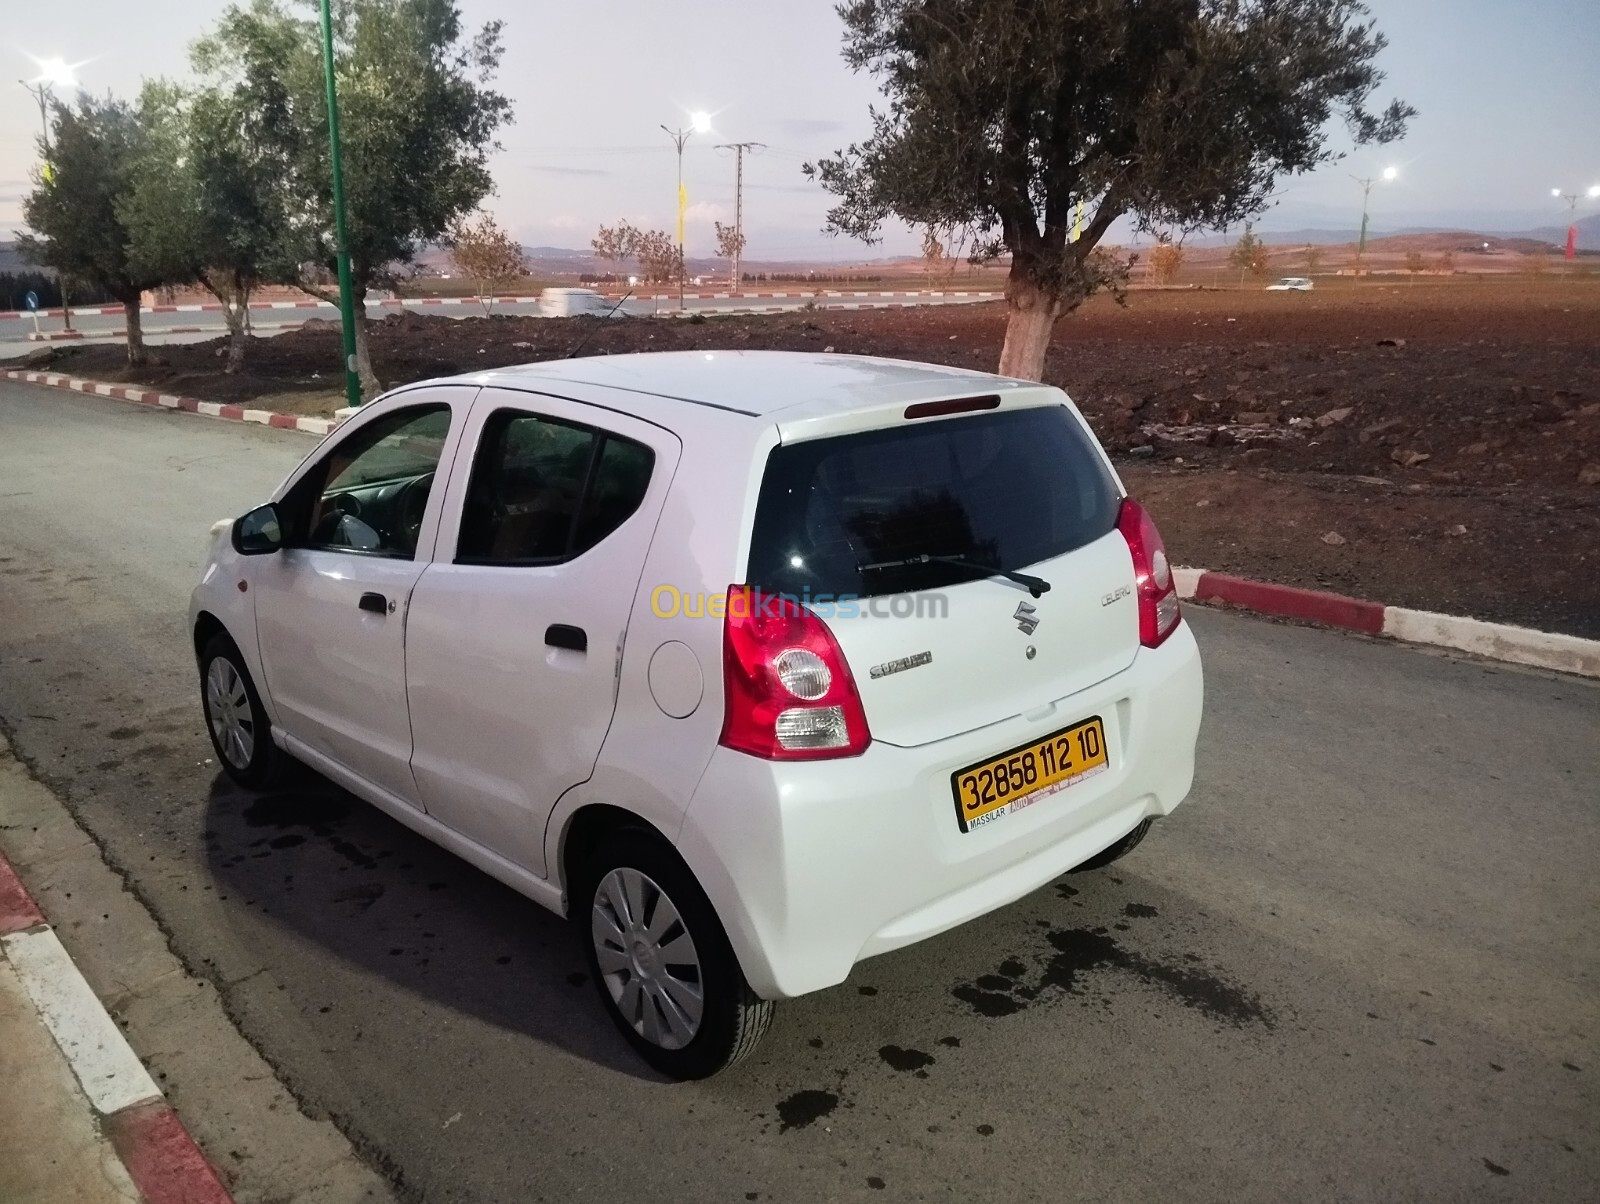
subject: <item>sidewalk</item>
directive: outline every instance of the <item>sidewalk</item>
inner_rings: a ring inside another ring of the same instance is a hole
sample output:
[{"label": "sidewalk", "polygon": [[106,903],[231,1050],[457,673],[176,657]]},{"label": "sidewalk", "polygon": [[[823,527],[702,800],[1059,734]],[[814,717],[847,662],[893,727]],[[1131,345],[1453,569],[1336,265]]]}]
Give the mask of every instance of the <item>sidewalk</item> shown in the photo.
[{"label": "sidewalk", "polygon": [[89,1204],[144,1201],[150,1204],[232,1204],[230,1196],[43,918],[4,857],[0,855],[0,1085],[0,1200],[7,1204]]},{"label": "sidewalk", "polygon": [[7,1085],[0,1093],[0,1131],[7,1154],[0,1160],[0,1198],[11,1204],[52,1204],[56,1201],[80,1201],[84,1204],[98,1204],[102,1201],[137,1201],[140,1197],[58,1047],[43,1024],[8,959],[0,955],[0,1083]]}]

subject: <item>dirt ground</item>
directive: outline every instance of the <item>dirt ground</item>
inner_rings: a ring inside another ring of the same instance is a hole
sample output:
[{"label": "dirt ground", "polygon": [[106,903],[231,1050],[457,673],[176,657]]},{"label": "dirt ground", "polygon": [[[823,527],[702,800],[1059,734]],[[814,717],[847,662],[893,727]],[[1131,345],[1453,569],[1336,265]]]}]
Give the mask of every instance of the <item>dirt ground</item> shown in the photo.
[{"label": "dirt ground", "polygon": [[[1197,289],[1134,292],[1125,308],[1099,297],[1059,325],[1045,376],[1071,393],[1114,456],[1132,492],[1149,503],[1177,562],[1411,606],[1600,637],[1600,280],[1552,277],[1520,283],[1473,278],[1338,282],[1309,294]],[[388,384],[563,355],[675,349],[827,349],[993,369],[1004,333],[1003,305],[674,320],[443,319],[401,312],[373,323],[374,362]],[[335,403],[340,352],[337,324],[326,323],[252,344],[244,375],[222,375],[217,343],[153,348],[161,362],[131,374],[117,346],[55,348],[50,368],[100,379],[141,381],[208,400],[239,402],[269,398],[273,409],[326,414]]]}]

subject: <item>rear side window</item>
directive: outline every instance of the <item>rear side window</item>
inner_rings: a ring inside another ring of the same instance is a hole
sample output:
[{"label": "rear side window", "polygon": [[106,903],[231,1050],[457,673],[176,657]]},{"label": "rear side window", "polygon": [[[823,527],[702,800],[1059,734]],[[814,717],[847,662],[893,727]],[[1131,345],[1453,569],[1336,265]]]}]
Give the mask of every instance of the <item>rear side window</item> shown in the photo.
[{"label": "rear side window", "polygon": [[498,411],[486,422],[473,467],[457,548],[457,563],[498,564],[550,564],[578,555],[601,541],[636,511],[647,489],[653,467],[654,453],[642,444],[584,426],[515,411]]},{"label": "rear side window", "polygon": [[775,593],[872,596],[945,587],[985,576],[983,571],[920,556],[956,558],[995,569],[1020,570],[1093,542],[1113,530],[1120,498],[1117,487],[1088,435],[1065,407],[1053,406],[974,415],[779,446],[769,457],[754,521],[748,583]]}]

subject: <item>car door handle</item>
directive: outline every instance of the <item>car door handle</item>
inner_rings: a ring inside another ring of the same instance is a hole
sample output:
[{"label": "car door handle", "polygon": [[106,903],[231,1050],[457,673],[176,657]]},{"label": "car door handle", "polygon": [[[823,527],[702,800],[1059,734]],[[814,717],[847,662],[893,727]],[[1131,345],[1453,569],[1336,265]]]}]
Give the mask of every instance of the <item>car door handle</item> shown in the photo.
[{"label": "car door handle", "polygon": [[563,648],[579,652],[587,652],[587,637],[584,630],[575,626],[564,624],[552,624],[547,629],[545,635],[546,644],[553,647]]},{"label": "car door handle", "polygon": [[383,594],[375,592],[366,592],[361,595],[358,605],[361,610],[379,614],[388,614],[388,602]]}]

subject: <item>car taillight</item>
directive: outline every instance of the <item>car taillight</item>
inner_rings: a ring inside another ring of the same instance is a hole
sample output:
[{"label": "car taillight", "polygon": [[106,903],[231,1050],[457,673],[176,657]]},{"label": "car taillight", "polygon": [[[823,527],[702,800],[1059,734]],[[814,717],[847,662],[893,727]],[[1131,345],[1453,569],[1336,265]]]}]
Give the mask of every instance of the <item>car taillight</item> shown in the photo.
[{"label": "car taillight", "polygon": [[724,635],[724,721],[720,744],[768,760],[806,760],[854,756],[864,751],[871,739],[857,689],[839,646],[825,623],[796,602],[737,585],[728,588]]},{"label": "car taillight", "polygon": [[1122,501],[1116,526],[1127,542],[1133,560],[1141,645],[1152,648],[1159,646],[1176,628],[1180,615],[1176,585],[1160,534],[1147,511],[1130,497]]}]

